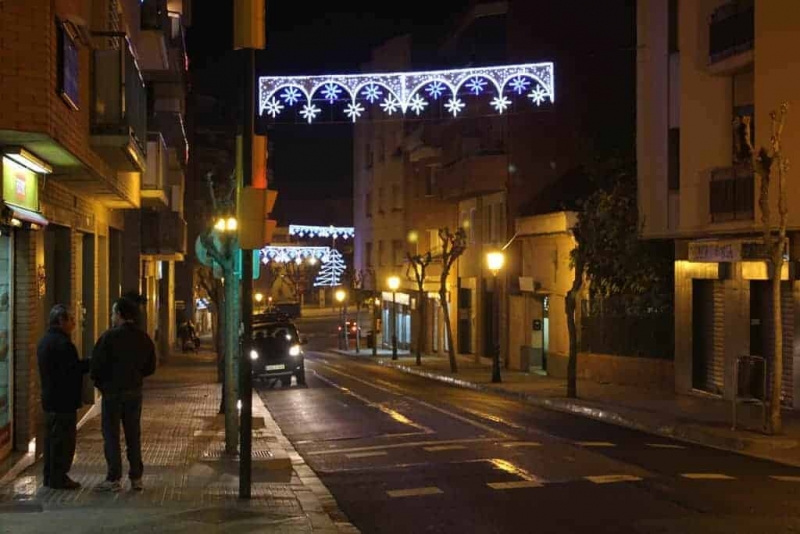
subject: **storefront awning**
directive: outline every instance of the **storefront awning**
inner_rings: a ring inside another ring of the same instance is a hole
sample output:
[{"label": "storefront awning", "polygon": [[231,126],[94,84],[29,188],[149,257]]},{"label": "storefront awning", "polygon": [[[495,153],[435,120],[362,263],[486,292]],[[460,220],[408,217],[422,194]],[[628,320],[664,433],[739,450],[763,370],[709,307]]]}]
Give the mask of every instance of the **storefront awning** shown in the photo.
[{"label": "storefront awning", "polygon": [[42,226],[47,226],[50,222],[39,213],[4,202],[6,206],[11,212],[11,217],[18,220]]}]

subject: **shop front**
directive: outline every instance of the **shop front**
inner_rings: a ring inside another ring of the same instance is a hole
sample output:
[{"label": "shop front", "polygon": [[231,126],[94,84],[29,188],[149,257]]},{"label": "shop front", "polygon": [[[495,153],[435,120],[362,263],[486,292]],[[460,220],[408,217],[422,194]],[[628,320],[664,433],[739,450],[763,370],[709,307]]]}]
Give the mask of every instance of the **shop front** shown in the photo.
[{"label": "shop front", "polygon": [[394,318],[395,322],[394,326],[397,339],[398,348],[402,350],[409,350],[411,339],[411,313],[410,306],[411,300],[409,294],[398,292],[394,294],[394,299],[392,292],[382,292],[382,299],[383,303],[382,310],[382,324],[386,326],[383,333],[383,343],[384,347],[390,348],[392,341],[392,324],[393,316],[392,311],[394,306]]},{"label": "shop front", "polygon": [[15,412],[14,391],[28,389],[15,386],[15,311],[24,306],[35,306],[36,302],[29,302],[27,298],[23,299],[14,289],[21,280],[39,279],[39,273],[30,274],[30,265],[19,265],[15,253],[15,241],[27,237],[22,233],[38,231],[48,223],[39,212],[39,173],[51,171],[49,166],[23,150],[4,152],[0,164],[2,168],[2,215],[0,219],[0,459],[6,457],[13,449]]}]

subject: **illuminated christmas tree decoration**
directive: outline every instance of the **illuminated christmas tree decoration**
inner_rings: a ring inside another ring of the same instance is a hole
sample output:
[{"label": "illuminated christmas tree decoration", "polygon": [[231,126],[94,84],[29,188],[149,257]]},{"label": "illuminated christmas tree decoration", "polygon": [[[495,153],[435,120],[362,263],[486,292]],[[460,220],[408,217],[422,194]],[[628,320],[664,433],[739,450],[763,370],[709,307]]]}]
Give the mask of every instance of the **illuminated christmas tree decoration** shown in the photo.
[{"label": "illuminated christmas tree decoration", "polygon": [[509,99],[504,96],[500,96],[494,98],[491,102],[491,104],[495,109],[498,113],[502,114],[508,107],[512,103]]},{"label": "illuminated christmas tree decoration", "polygon": [[444,105],[448,112],[452,113],[454,117],[466,106],[460,99],[456,98],[452,98]]},{"label": "illuminated christmas tree decoration", "polygon": [[493,97],[493,106],[498,113],[504,113],[512,102],[504,95],[504,91],[522,95],[534,87],[528,94],[532,104],[539,106],[547,101],[554,102],[555,98],[554,64],[549,62],[538,63],[432,71],[324,75],[316,76],[267,76],[259,78],[259,113],[274,118],[285,113],[284,108],[274,105],[276,101],[291,107],[295,104],[304,104],[298,114],[310,123],[323,111],[312,102],[312,98],[319,93],[321,100],[333,105],[342,98],[351,104],[346,114],[352,121],[364,116],[364,112],[354,113],[358,105],[365,109],[367,104],[379,103],[384,113],[391,115],[397,112],[405,114],[409,110],[419,115],[433,100],[437,100],[449,92],[452,97],[449,102],[461,104],[447,107],[447,111],[455,116],[471,103],[463,95],[479,96],[486,93]]},{"label": "illuminated christmas tree decoration", "polygon": [[289,224],[289,236],[316,238],[315,237],[336,239],[341,238],[346,239],[355,237],[355,227],[317,226],[309,225],[299,225]]},{"label": "illuminated christmas tree decoration", "polygon": [[322,264],[318,275],[314,283],[314,287],[333,287],[341,285],[341,277],[347,268],[343,257],[339,251],[335,249],[330,249],[329,254],[321,260]]},{"label": "illuminated christmas tree decoration", "polygon": [[359,103],[348,103],[345,113],[354,123],[358,117],[360,117],[364,110],[364,107]]}]

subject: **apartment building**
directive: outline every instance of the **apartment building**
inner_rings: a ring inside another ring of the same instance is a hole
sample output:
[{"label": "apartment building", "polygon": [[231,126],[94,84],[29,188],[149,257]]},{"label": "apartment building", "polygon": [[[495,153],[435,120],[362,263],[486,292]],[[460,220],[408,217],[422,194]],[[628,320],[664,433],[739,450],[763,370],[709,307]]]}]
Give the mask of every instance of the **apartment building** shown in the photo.
[{"label": "apartment building", "polygon": [[[698,390],[730,398],[734,391],[734,373],[737,357],[743,354],[761,355],[771,362],[771,295],[767,271],[760,252],[761,214],[758,203],[760,183],[752,171],[746,152],[742,150],[743,131],[737,118],[753,116],[753,136],[757,147],[770,143],[770,113],[785,101],[797,107],[800,66],[795,51],[800,39],[800,6],[790,2],[767,1],[663,0],[638,1],[637,154],[639,169],[639,207],[644,227],[644,237],[675,239],[675,388],[681,392]],[[796,318],[800,303],[800,287],[795,278],[798,230],[800,226],[800,188],[789,186],[789,263],[783,274],[784,373],[782,399],[788,407],[800,402],[799,381],[794,375],[800,368]],[[783,136],[784,156],[795,160],[800,154],[800,131],[791,115]]]},{"label": "apartment building", "polygon": [[[83,358],[88,356],[98,335],[109,326],[110,302],[126,290],[144,291],[141,272],[151,272],[156,279],[159,265],[140,258],[139,242],[151,238],[152,232],[126,226],[130,214],[149,209],[152,193],[142,193],[142,184],[160,184],[171,208],[178,205],[180,193],[172,188],[180,179],[156,173],[154,179],[148,172],[166,167],[149,151],[151,139],[157,146],[158,136],[148,136],[148,87],[140,65],[148,61],[147,46],[139,44],[149,39],[148,13],[166,14],[170,8],[180,12],[184,3],[125,0],[98,0],[90,2],[32,0],[4,4],[0,17],[1,52],[0,71],[0,144],[3,186],[0,228],[0,455],[0,460],[12,451],[39,450],[39,384],[35,347],[46,327],[48,311],[56,302],[68,305],[79,321],[73,340]],[[156,316],[157,299],[151,290],[149,317]],[[88,381],[86,395],[93,394]],[[163,53],[168,51],[165,35]]]}]

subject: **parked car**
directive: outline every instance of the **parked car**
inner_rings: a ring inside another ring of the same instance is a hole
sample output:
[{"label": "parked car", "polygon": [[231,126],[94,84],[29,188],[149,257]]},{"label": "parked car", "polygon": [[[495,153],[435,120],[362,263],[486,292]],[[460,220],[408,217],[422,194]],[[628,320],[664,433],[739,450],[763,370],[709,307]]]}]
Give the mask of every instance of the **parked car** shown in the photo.
[{"label": "parked car", "polygon": [[[347,321],[345,324],[347,329],[347,333],[348,337],[354,337],[357,333],[360,338],[362,332],[361,327],[357,325],[356,321]],[[339,324],[337,328],[339,335],[341,335],[343,325]]]},{"label": "parked car", "polygon": [[297,385],[305,385],[304,353],[302,346],[307,344],[307,339],[301,338],[296,327],[291,321],[285,320],[271,322],[254,322],[253,329],[253,348],[250,354],[253,378],[260,379],[279,378],[284,387],[291,385],[292,376],[296,378]]},{"label": "parked car", "polygon": [[277,311],[286,315],[291,319],[295,319],[301,316],[301,307],[299,302],[281,302],[273,305],[273,308]]}]

